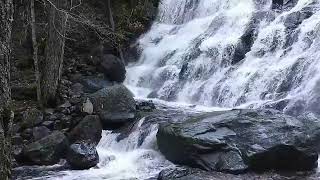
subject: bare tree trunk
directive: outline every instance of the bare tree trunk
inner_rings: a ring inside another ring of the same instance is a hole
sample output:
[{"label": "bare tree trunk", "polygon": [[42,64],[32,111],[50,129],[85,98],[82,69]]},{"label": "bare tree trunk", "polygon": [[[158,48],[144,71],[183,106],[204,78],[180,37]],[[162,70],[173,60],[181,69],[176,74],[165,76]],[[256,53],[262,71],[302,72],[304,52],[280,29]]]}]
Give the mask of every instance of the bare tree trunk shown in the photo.
[{"label": "bare tree trunk", "polygon": [[59,82],[61,78],[63,61],[64,53],[65,39],[67,19],[67,14],[62,10],[66,8],[67,4],[67,0],[52,0],[49,6],[50,6],[49,18],[48,23],[49,23],[48,36],[46,50],[46,56],[43,69],[42,70],[42,82],[41,80],[42,100],[45,106],[51,103],[56,101],[56,96]]},{"label": "bare tree trunk", "polygon": [[109,0],[107,0],[107,9],[108,13],[107,14],[109,18],[107,19],[109,19],[109,23],[111,28],[114,33],[115,31],[115,23],[114,21],[112,8],[111,1]]},{"label": "bare tree trunk", "polygon": [[34,4],[34,0],[30,0],[30,8],[31,24],[30,22],[31,28],[32,38],[33,52],[33,56],[35,71],[35,75],[37,86],[37,100],[39,105],[42,106],[41,97],[41,90],[40,73],[39,69],[38,52],[38,47],[36,34],[35,13]]},{"label": "bare tree trunk", "polygon": [[[107,0],[107,13],[109,21],[110,27],[111,25],[111,30],[114,32],[116,32],[115,22],[114,21],[112,7],[111,0]],[[116,47],[119,53],[121,61],[121,63],[125,64],[123,55],[122,48],[121,49],[120,45],[115,45],[118,47]]]},{"label": "bare tree trunk", "polygon": [[10,80],[10,67],[11,45],[11,36],[13,16],[13,5],[12,0],[0,0],[0,30],[1,28],[0,37],[0,180],[6,180],[10,179],[11,173],[11,135],[10,133],[12,124],[11,111],[9,110],[11,99],[10,84],[9,86]]}]

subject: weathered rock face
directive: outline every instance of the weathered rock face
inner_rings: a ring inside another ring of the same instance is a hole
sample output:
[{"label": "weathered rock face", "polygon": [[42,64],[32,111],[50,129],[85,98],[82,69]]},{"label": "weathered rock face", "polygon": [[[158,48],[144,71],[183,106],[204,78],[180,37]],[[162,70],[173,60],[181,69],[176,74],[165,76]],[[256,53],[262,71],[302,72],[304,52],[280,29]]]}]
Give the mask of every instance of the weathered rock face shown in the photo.
[{"label": "weathered rock face", "polygon": [[[158,177],[158,180],[268,180],[281,180],[288,179],[286,180],[293,179],[303,179],[303,177],[299,177],[299,175],[295,175],[293,174],[289,176],[282,176],[275,173],[266,173],[256,174],[250,173],[239,175],[226,174],[218,172],[210,172],[192,168],[184,167],[174,167],[176,168],[171,168],[161,171]],[[313,178],[312,176],[311,179]]]},{"label": "weathered rock face", "polygon": [[96,149],[96,145],[91,143],[82,142],[78,142],[73,144],[72,144],[69,149],[67,156],[67,160],[68,162],[73,168],[78,169],[88,169],[97,165],[99,161],[99,157],[97,152]]},{"label": "weathered rock face", "polygon": [[96,115],[88,115],[69,133],[69,139],[71,143],[78,141],[82,141],[82,140],[91,142],[97,144],[100,140],[101,139],[102,127],[100,120],[100,118]]},{"label": "weathered rock face", "polygon": [[103,73],[108,80],[117,82],[121,83],[125,80],[126,74],[125,66],[120,59],[113,55],[109,54],[102,56],[103,59],[98,68],[99,71]]},{"label": "weathered rock face", "polygon": [[169,169],[161,171],[158,177],[158,180],[202,180],[217,180],[231,178],[230,175],[220,173],[216,172],[217,173],[206,172],[198,169],[186,168],[172,168],[174,169]]},{"label": "weathered rock face", "polygon": [[286,10],[290,9],[296,5],[298,1],[299,0],[272,0],[272,8],[275,9],[284,10],[282,9]]},{"label": "weathered rock face", "polygon": [[125,86],[120,84],[115,85],[107,88],[102,89],[94,94],[90,95],[90,99],[93,104],[94,112],[99,115],[103,125],[106,127],[117,124],[122,124],[134,119],[135,115],[136,107],[135,101],[132,94]]},{"label": "weathered rock face", "polygon": [[279,113],[281,112],[270,110],[231,110],[233,111],[215,112],[209,113],[195,118],[191,118],[181,123],[165,123],[160,126],[157,136],[158,145],[161,152],[171,161],[175,163],[201,168],[207,170],[219,171],[233,173],[242,173],[248,170],[266,170],[270,169],[283,170],[309,170],[317,166],[317,160],[318,156],[312,145],[318,144],[316,136],[318,136],[320,126],[318,122],[307,122]]},{"label": "weathered rock face", "polygon": [[26,146],[23,150],[24,157],[29,160],[32,164],[43,165],[49,165],[57,163],[64,155],[69,145],[69,143],[67,137],[62,133],[58,131],[56,131],[51,134],[37,141]]}]

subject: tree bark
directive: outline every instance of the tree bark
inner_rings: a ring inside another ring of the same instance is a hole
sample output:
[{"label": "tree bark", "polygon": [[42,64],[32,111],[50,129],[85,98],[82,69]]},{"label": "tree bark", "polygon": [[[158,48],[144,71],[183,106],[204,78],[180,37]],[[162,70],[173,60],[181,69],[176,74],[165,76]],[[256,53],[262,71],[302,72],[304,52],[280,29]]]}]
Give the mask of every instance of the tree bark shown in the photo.
[{"label": "tree bark", "polygon": [[49,23],[47,43],[46,50],[46,56],[42,72],[41,89],[43,105],[46,106],[55,102],[56,102],[56,98],[58,86],[61,78],[63,62],[65,41],[66,30],[67,18],[67,13],[64,12],[67,6],[67,0],[52,0],[49,4],[50,7],[48,23]]},{"label": "tree bark", "polygon": [[35,75],[37,86],[37,100],[39,105],[42,106],[41,97],[41,90],[40,73],[39,69],[38,52],[38,48],[36,32],[36,27],[34,3],[34,0],[30,0],[30,10],[31,24],[30,22],[32,36],[33,54],[34,65],[35,71]]},{"label": "tree bark", "polygon": [[[114,19],[113,14],[111,0],[107,0],[106,4],[107,6],[107,15],[109,20],[109,24],[111,28],[112,31],[115,32],[116,32],[116,28]],[[123,54],[122,49],[119,44],[116,44],[117,47],[116,47],[119,53],[120,57],[121,63],[125,64],[124,59],[124,58]]]},{"label": "tree bark", "polygon": [[11,36],[13,16],[13,4],[12,0],[0,0],[0,30],[1,28],[0,37],[0,180],[6,180],[10,179],[11,173],[11,134],[10,134],[12,123],[12,114],[9,108],[11,103],[10,80],[10,67],[11,45]]},{"label": "tree bark", "polygon": [[113,32],[115,32],[115,23],[114,21],[112,8],[111,1],[109,0],[107,0],[107,13],[109,21],[109,24]]}]

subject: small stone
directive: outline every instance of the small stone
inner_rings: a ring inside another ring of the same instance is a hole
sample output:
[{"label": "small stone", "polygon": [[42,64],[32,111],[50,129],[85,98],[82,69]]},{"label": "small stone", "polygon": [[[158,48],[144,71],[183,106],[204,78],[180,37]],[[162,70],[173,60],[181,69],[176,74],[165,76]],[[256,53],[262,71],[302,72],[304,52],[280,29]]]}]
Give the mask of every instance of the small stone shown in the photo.
[{"label": "small stone", "polygon": [[90,102],[89,98],[87,98],[85,103],[83,103],[82,111],[86,113],[91,115],[93,112],[93,105],[91,101]]}]

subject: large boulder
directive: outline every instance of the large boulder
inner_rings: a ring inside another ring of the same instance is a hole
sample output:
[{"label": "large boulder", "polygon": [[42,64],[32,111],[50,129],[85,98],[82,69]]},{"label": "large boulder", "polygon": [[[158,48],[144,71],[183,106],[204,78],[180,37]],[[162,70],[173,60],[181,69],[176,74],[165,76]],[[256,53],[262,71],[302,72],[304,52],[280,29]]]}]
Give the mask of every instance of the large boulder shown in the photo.
[{"label": "large boulder", "polygon": [[164,154],[167,159],[175,163],[201,168],[205,170],[209,170],[233,173],[242,173],[248,170],[256,170],[260,171],[272,169],[281,170],[309,170],[315,168],[317,165],[318,154],[314,149],[313,145],[319,144],[319,132],[320,127],[319,122],[313,122],[301,121],[293,117],[285,115],[277,111],[271,110],[230,110],[232,111],[215,112],[209,113],[195,117],[179,123],[164,123],[160,125],[157,135],[157,140],[160,151]]},{"label": "large boulder", "polygon": [[99,157],[97,152],[96,149],[96,145],[91,143],[83,142],[78,142],[73,144],[72,144],[69,149],[67,156],[67,162],[75,169],[88,169],[97,165],[99,161]]},{"label": "large boulder", "polygon": [[250,173],[239,175],[226,174],[218,172],[210,172],[192,168],[184,167],[175,167],[173,168],[169,168],[164,170],[159,173],[158,180],[261,180],[281,180],[288,179],[286,180],[293,179],[304,179],[293,174],[289,176],[288,177],[279,175],[280,174],[270,172],[266,173],[262,173],[258,174]]},{"label": "large boulder", "polygon": [[24,147],[23,152],[25,158],[33,164],[42,165],[49,165],[57,163],[60,159],[60,158],[64,157],[64,153],[65,153],[69,145],[69,143],[67,137],[62,133],[58,131],[54,131],[53,133],[39,140]]},{"label": "large boulder", "polygon": [[124,85],[120,84],[114,84],[116,85],[106,88],[102,89],[94,94],[90,95],[90,99],[93,104],[94,112],[99,115],[103,125],[106,127],[110,127],[114,125],[120,125],[134,119],[136,110],[136,106],[135,101],[132,94]]},{"label": "large boulder", "polygon": [[236,178],[231,175],[221,173],[217,172],[208,172],[197,169],[189,168],[170,168],[162,171],[160,173],[158,177],[158,180],[214,180],[229,179]]},{"label": "large boulder", "polygon": [[99,66],[98,65],[98,70],[103,73],[108,80],[117,82],[122,83],[125,79],[126,75],[126,71],[125,66],[121,59],[111,54],[107,54],[102,57],[103,59]]},{"label": "large boulder", "polygon": [[102,126],[100,120],[100,118],[96,115],[88,115],[73,129],[71,131],[68,136],[71,143],[73,143],[77,141],[88,141],[92,142],[96,144],[100,141],[101,137],[102,130]]}]

